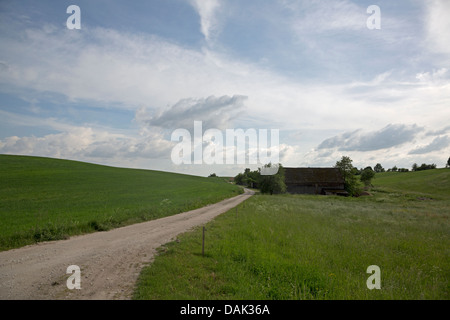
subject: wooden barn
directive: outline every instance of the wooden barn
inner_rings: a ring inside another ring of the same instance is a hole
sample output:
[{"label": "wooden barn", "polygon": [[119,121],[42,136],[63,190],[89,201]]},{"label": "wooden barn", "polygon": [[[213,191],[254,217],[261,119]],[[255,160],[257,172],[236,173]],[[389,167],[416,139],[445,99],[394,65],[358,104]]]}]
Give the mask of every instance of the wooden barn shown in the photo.
[{"label": "wooden barn", "polygon": [[288,193],[299,194],[313,194],[336,195],[340,195],[347,196],[348,194],[344,189],[344,179],[339,169],[335,168],[285,168],[285,182]]}]

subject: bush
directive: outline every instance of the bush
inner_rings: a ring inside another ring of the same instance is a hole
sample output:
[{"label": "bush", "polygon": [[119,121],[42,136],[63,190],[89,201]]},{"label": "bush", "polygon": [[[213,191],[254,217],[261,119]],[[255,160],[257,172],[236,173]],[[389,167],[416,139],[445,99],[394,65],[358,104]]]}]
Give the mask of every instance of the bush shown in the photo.
[{"label": "bush", "polygon": [[371,180],[375,177],[375,173],[371,168],[367,168],[362,171],[360,179],[362,183],[363,182],[366,187],[371,185]]},{"label": "bush", "polygon": [[[279,165],[279,169],[276,175],[261,175],[260,177],[259,184],[261,192],[262,193],[278,194],[287,192],[286,191],[284,169],[280,163]],[[267,166],[266,164],[265,167],[269,167],[271,166],[270,162]]]},{"label": "bush", "polygon": [[[257,169],[259,170],[252,171],[248,168],[245,169],[244,173],[239,173],[234,179],[236,184],[254,188],[260,189],[262,193],[268,193],[272,194],[285,193],[286,189],[284,173],[284,169],[281,164],[278,164],[279,168],[278,172],[274,175],[261,175],[261,168]],[[272,164],[270,163],[263,166],[266,168],[272,167]]]}]

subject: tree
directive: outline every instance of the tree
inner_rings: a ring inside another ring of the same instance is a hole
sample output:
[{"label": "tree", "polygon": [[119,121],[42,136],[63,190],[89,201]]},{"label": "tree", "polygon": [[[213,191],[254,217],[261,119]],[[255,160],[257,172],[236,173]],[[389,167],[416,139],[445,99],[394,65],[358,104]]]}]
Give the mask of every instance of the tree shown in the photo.
[{"label": "tree", "polygon": [[348,157],[347,156],[343,156],[340,161],[337,161],[335,167],[336,168],[340,169],[342,176],[343,174],[344,181],[347,181],[352,174],[352,169],[354,168],[352,164],[352,160]]},{"label": "tree", "polygon": [[360,179],[362,183],[363,182],[366,187],[371,186],[371,180],[375,177],[375,173],[371,168],[367,168],[362,171]]},{"label": "tree", "polygon": [[412,166],[412,171],[417,171],[418,167],[417,163],[414,163]]},{"label": "tree", "polygon": [[377,173],[385,172],[385,170],[380,163],[377,163],[374,168],[374,171]]},{"label": "tree", "polygon": [[[286,191],[284,169],[280,163],[278,172],[274,175],[260,175],[259,184],[260,189],[261,193],[267,193],[274,194],[285,193]],[[270,163],[263,166],[269,168],[273,165]],[[259,173],[261,170],[259,168]]]},{"label": "tree", "polygon": [[436,164],[427,164],[423,163],[420,167],[417,167],[415,171],[419,171],[432,169],[436,169]]},{"label": "tree", "polygon": [[446,168],[450,168],[450,156],[447,162],[446,167]]},{"label": "tree", "polygon": [[216,177],[218,176],[214,173],[213,173],[208,176],[209,177]]},{"label": "tree", "polygon": [[235,183],[239,185],[242,185],[247,187],[254,188],[257,183],[259,183],[260,177],[260,173],[258,170],[252,171],[248,168],[246,168],[243,173],[239,173],[234,179]]},{"label": "tree", "polygon": [[358,181],[355,175],[358,169],[354,167],[353,168],[352,161],[349,156],[343,156],[340,161],[337,161],[335,167],[339,169],[344,179],[344,187],[347,192],[352,196],[355,195],[359,192],[359,188]]},{"label": "tree", "polygon": [[259,182],[260,180],[260,175],[261,177],[259,170],[251,171],[246,169],[245,176],[246,174],[246,180],[247,186],[254,188]]},{"label": "tree", "polygon": [[244,179],[244,175],[241,173],[240,173],[234,178],[235,184],[239,185],[243,185],[244,184],[243,177]]}]

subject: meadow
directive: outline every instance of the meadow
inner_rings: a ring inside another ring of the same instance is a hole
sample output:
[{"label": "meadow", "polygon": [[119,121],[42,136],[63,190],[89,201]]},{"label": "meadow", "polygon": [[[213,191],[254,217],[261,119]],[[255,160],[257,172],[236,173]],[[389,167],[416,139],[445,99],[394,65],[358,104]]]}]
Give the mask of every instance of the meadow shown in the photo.
[{"label": "meadow", "polygon": [[64,239],[70,236],[97,231],[103,231],[129,224],[141,222],[179,213],[201,207],[241,193],[241,188],[230,184],[219,178],[209,178],[157,171],[117,168],[74,161],[37,157],[5,155],[0,155],[0,250],[5,250],[43,241]]},{"label": "meadow", "polygon": [[[179,236],[177,240],[161,247],[153,263],[142,270],[133,299],[194,299],[295,300],[299,299],[314,300],[429,300],[450,299],[450,169],[437,169],[418,172],[393,172],[378,174],[373,182],[372,196],[349,198],[332,196],[292,195],[257,195],[217,218],[206,225],[205,253],[202,257],[202,227]],[[381,289],[368,290],[366,281],[372,275],[367,273],[367,268],[372,265],[380,266]]]}]

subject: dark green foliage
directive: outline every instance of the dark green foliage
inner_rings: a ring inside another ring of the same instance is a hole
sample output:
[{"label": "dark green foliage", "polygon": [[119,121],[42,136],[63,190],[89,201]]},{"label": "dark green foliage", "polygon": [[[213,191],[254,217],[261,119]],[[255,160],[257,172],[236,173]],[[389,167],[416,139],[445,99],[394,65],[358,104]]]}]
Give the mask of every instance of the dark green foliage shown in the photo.
[{"label": "dark green foliage", "polygon": [[377,173],[385,172],[385,170],[380,163],[377,163],[374,168],[374,171]]},{"label": "dark green foliage", "polygon": [[[259,186],[262,193],[274,194],[278,194],[285,193],[286,191],[285,178],[284,169],[280,163],[279,165],[278,172],[274,175],[260,175]],[[269,163],[268,165],[265,165],[265,167],[269,167],[273,166]]]},{"label": "dark green foliage", "polygon": [[[259,170],[252,171],[248,168],[245,169],[243,173],[239,173],[235,178],[235,183],[239,185],[243,185],[251,188],[255,188],[259,189],[263,193],[276,194],[285,193],[286,189],[284,173],[284,169],[281,164],[278,164],[278,172],[274,175],[261,175],[261,168],[257,169]],[[270,163],[263,166],[266,168],[270,168],[274,165]]]},{"label": "dark green foliage", "polygon": [[420,166],[419,166],[415,163],[412,168],[414,172],[415,171],[420,171],[427,170],[436,169],[436,164],[426,164],[424,163]]},{"label": "dark green foliage", "polygon": [[365,186],[370,186],[371,184],[372,179],[375,177],[375,173],[370,167],[365,169],[364,169],[361,174],[360,180],[364,183]]},{"label": "dark green foliage", "polygon": [[340,161],[336,162],[335,168],[339,168],[343,176],[344,180],[344,187],[347,192],[352,196],[358,195],[360,192],[360,187],[356,175],[359,170],[352,165],[353,160],[347,156],[343,156]]},{"label": "dark green foliage", "polygon": [[236,184],[241,185],[252,188],[257,188],[257,186],[260,181],[261,176],[259,170],[252,171],[248,168],[246,168],[243,173],[239,173],[235,178],[234,180]]}]

